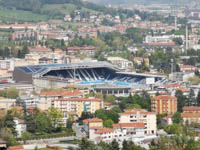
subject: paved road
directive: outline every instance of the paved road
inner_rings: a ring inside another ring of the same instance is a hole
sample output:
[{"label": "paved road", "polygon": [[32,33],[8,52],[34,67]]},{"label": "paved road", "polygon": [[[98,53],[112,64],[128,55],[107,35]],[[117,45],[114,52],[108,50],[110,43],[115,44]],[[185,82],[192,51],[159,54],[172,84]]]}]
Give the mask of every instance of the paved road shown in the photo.
[{"label": "paved road", "polygon": [[68,137],[63,137],[55,138],[47,139],[33,140],[29,140],[25,142],[28,144],[48,144],[59,143],[61,141],[74,140],[77,138],[75,136],[72,136]]},{"label": "paved road", "polygon": [[86,132],[84,131],[83,126],[79,125],[78,123],[74,123],[72,129],[73,127],[73,129],[76,133],[76,138],[79,139],[80,139],[87,136]]},{"label": "paved road", "polygon": [[[32,144],[28,145],[23,145],[25,150],[33,150],[37,147],[38,148],[45,148],[47,144]],[[48,144],[51,146],[56,146],[60,147],[65,148],[68,150],[68,149],[73,148],[75,149],[78,148],[78,145],[70,144]]]}]

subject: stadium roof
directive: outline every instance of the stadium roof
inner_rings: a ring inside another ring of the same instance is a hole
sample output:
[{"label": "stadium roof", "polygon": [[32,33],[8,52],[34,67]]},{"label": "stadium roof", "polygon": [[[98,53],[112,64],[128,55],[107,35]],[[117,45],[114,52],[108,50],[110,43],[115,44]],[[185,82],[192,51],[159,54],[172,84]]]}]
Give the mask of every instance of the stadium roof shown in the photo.
[{"label": "stadium roof", "polygon": [[100,62],[88,62],[73,64],[56,64],[40,65],[25,66],[15,67],[17,68],[24,72],[28,74],[35,75],[39,75],[43,74],[42,75],[48,72],[48,71],[62,69],[73,69],[90,68],[102,68],[104,67],[109,68],[116,71],[120,71],[121,70],[117,67],[107,62],[102,61]]}]

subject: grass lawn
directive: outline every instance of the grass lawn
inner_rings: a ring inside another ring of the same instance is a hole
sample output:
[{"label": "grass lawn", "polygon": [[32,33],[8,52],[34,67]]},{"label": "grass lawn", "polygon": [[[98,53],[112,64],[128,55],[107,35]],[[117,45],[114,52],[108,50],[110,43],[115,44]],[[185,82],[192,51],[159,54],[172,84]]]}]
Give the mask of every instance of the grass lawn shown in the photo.
[{"label": "grass lawn", "polygon": [[34,21],[32,22],[40,21],[44,21],[48,20],[48,16],[46,15],[35,14],[31,12],[28,11],[16,10],[0,9],[0,19],[3,20],[8,21],[10,20],[14,21],[12,20],[25,21],[31,21],[29,22]]}]

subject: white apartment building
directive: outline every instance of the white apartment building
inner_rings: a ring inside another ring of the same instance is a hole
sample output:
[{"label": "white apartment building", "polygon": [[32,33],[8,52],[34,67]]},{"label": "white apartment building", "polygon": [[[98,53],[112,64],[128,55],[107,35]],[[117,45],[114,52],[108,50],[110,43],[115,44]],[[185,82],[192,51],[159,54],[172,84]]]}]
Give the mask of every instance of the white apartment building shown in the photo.
[{"label": "white apartment building", "polygon": [[113,128],[107,128],[95,127],[91,127],[89,131],[89,139],[97,143],[101,141],[103,141],[107,143],[111,143],[114,139],[121,144],[125,140],[130,141],[134,141],[135,138],[140,139],[145,137],[145,132],[146,128],[144,124],[145,123],[120,123],[118,124],[113,124]]},{"label": "white apartment building", "polygon": [[0,60],[0,68],[4,69],[13,70],[14,70],[15,65],[14,60],[15,59],[6,59],[4,60]]},{"label": "white apartment building", "polygon": [[15,125],[15,129],[17,132],[17,136],[19,137],[23,136],[22,135],[26,130],[26,124],[23,122],[25,121],[15,117],[14,119]]},{"label": "white apartment building", "polygon": [[173,42],[171,41],[175,38],[181,38],[184,42],[184,35],[170,35],[156,36],[151,36],[149,35],[145,37],[145,43],[157,43],[157,42],[162,43],[166,43]]},{"label": "white apartment building", "polygon": [[20,106],[28,108],[31,107],[37,107],[39,100],[38,96],[30,95],[28,96],[21,96],[17,98],[17,102],[18,102]]},{"label": "white apartment building", "polygon": [[133,68],[133,62],[130,61],[126,59],[119,57],[109,57],[106,59],[112,63],[112,64],[116,65],[121,69],[129,69]]},{"label": "white apartment building", "polygon": [[144,123],[144,124],[146,128],[145,134],[148,135],[155,135],[157,131],[156,118],[156,114],[152,112],[149,112],[145,110],[141,109],[129,109],[124,112],[120,114],[120,119],[119,123]]}]

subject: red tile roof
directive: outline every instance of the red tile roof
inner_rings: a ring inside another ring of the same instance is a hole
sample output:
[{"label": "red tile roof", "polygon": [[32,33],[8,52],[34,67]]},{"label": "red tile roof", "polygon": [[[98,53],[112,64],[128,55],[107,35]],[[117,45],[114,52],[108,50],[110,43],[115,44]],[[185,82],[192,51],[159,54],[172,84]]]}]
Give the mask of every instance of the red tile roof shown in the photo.
[{"label": "red tile roof", "polygon": [[112,105],[112,103],[106,102],[104,102],[104,106],[108,106]]},{"label": "red tile roof", "polygon": [[14,120],[16,120],[20,123],[18,124],[24,124],[24,120],[22,120],[16,117],[14,117]]},{"label": "red tile roof", "polygon": [[189,65],[180,65],[180,67],[179,65],[180,69],[195,69],[195,66]]},{"label": "red tile roof", "polygon": [[102,100],[103,99],[93,98],[60,98],[55,101],[92,101],[101,102]]},{"label": "red tile roof", "polygon": [[12,146],[8,147],[8,150],[24,150],[24,147],[21,145],[17,146]]},{"label": "red tile roof", "polygon": [[191,106],[187,107],[183,107],[183,111],[200,111],[200,107],[196,106]]},{"label": "red tile roof", "polygon": [[143,115],[148,114],[155,114],[153,112],[149,112],[141,109],[139,109],[133,108],[135,109],[130,109],[124,110],[126,111],[120,114],[121,115],[133,115],[137,114],[137,112],[141,114],[145,114]]},{"label": "red tile roof", "polygon": [[172,83],[172,84],[161,85],[160,87],[167,88],[173,88],[171,87],[175,88],[182,87],[184,85],[176,83]]},{"label": "red tile roof", "polygon": [[84,123],[88,125],[89,121],[91,123],[99,122],[102,123],[104,121],[101,119],[97,118],[93,118],[91,119],[87,119],[83,120],[83,124]]},{"label": "red tile roof", "polygon": [[200,113],[183,113],[180,115],[184,118],[200,118]]},{"label": "red tile roof", "polygon": [[190,90],[186,88],[180,88],[176,89],[176,91],[189,92]]},{"label": "red tile roof", "polygon": [[175,43],[173,42],[164,43],[160,42],[153,42],[148,44],[151,46],[175,46]]},{"label": "red tile roof", "polygon": [[169,95],[158,95],[160,96],[156,96],[152,99],[157,100],[176,100],[177,98],[173,96]]},{"label": "red tile roof", "polygon": [[114,129],[110,128],[102,128],[101,130],[94,132],[97,134],[111,133],[115,131]]},{"label": "red tile roof", "polygon": [[119,123],[117,124],[113,124],[114,129],[115,128],[124,127],[130,127],[143,128],[145,127],[144,123]]},{"label": "red tile roof", "polygon": [[79,90],[72,90],[68,91],[70,90],[66,90],[64,91],[50,91],[42,92],[41,91],[40,96],[70,96],[68,97],[75,96],[79,96],[83,94],[84,93]]}]

